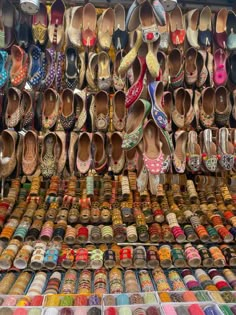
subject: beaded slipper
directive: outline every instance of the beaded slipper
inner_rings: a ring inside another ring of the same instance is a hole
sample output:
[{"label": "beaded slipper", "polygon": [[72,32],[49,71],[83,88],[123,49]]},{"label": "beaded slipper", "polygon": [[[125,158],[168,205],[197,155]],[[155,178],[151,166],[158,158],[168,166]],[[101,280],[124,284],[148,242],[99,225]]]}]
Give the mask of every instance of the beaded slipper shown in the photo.
[{"label": "beaded slipper", "polygon": [[1,50],[0,53],[0,88],[1,88],[5,85],[8,80],[8,71],[6,69],[6,64],[8,57],[8,53],[5,51]]},{"label": "beaded slipper", "polygon": [[19,86],[22,84],[23,84],[27,77],[28,67],[28,56],[21,47],[14,45],[13,45],[11,49],[12,62],[12,66],[10,72],[10,79],[13,86]]}]

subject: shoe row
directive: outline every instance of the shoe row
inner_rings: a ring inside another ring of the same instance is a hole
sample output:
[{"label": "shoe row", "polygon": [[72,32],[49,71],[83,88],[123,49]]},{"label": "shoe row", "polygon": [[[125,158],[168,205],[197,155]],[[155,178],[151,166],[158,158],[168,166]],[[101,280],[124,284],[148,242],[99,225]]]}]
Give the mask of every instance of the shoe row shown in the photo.
[{"label": "shoe row", "polygon": [[134,124],[130,125],[130,129],[124,134],[117,131],[108,135],[98,132],[93,134],[85,132],[78,133],[72,132],[68,140],[64,131],[48,132],[42,139],[33,131],[28,131],[22,136],[11,130],[4,130],[1,135],[2,154],[0,171],[1,177],[9,177],[17,167],[18,176],[22,170],[23,174],[30,176],[40,169],[43,176],[49,178],[56,174],[63,174],[67,169],[70,174],[77,172],[81,174],[87,174],[92,168],[98,173],[104,173],[108,168],[115,174],[119,174],[126,170],[137,171],[137,182],[140,191],[146,188],[148,180],[154,182],[157,175],[172,171],[172,161],[176,173],[183,173],[188,170],[193,173],[204,171],[215,172],[221,170],[231,171],[236,169],[236,129],[229,130],[224,127],[216,131],[216,138],[214,138],[211,129],[206,129],[198,136],[195,131],[188,132],[181,130],[174,133],[172,138],[155,124],[153,120],[149,120],[144,126],[140,124],[133,130]]}]

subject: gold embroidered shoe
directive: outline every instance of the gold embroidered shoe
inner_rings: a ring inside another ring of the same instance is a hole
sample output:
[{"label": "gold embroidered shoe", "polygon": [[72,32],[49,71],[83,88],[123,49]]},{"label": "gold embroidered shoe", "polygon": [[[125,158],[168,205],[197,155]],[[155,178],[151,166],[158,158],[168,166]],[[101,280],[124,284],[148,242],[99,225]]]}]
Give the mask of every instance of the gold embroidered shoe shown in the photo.
[{"label": "gold embroidered shoe", "polygon": [[8,89],[7,106],[5,114],[5,122],[8,128],[12,128],[16,127],[19,123],[22,117],[24,110],[22,105],[21,104],[21,92],[19,89],[12,87]]},{"label": "gold embroidered shoe", "polygon": [[99,91],[95,96],[94,103],[95,101],[95,121],[96,129],[99,131],[106,131],[108,127],[109,123],[109,97],[106,91]]},{"label": "gold embroidered shoe", "polygon": [[63,42],[64,38],[64,21],[65,5],[63,1],[64,0],[54,0],[53,4],[51,6],[49,15],[49,19],[48,34],[50,43],[56,46],[60,46]]},{"label": "gold embroidered shoe", "polygon": [[45,5],[46,4],[40,3],[40,7],[38,13],[33,16],[32,23],[32,29],[33,37],[35,44],[40,43],[38,44],[43,45],[46,41],[47,37],[48,19],[47,9]]},{"label": "gold embroidered shoe", "polygon": [[215,113],[215,106],[216,102],[215,95],[215,91],[212,87],[208,87],[202,91],[201,105],[200,108],[200,121],[202,125],[206,128],[207,128],[211,127],[214,123]]},{"label": "gold embroidered shoe", "polygon": [[40,163],[41,171],[43,177],[48,178],[49,178],[56,174],[57,167],[56,154],[55,149],[56,151],[56,146],[57,138],[55,133],[51,132],[50,132],[45,135],[45,136],[43,140],[42,150],[41,157],[41,165]]},{"label": "gold embroidered shoe", "polygon": [[115,17],[113,9],[109,8],[105,10],[99,18],[97,23],[98,25],[98,40],[99,44],[103,50],[109,50],[112,42],[112,37],[114,29],[115,23]]}]

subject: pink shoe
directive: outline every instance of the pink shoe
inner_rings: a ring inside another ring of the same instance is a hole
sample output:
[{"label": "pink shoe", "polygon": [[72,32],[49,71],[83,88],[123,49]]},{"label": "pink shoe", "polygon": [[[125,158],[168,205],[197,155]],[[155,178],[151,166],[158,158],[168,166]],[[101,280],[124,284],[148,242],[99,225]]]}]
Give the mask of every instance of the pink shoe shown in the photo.
[{"label": "pink shoe", "polygon": [[218,86],[223,85],[227,82],[227,78],[226,65],[226,54],[224,50],[220,48],[216,50],[214,54],[214,70],[213,77],[214,83]]},{"label": "pink shoe", "polygon": [[150,173],[154,175],[159,175],[162,169],[163,164],[164,160],[164,155],[162,151],[162,144],[160,141],[160,131],[158,127],[153,120],[149,120],[145,126],[144,128],[143,135],[143,156],[144,164],[148,171]]},{"label": "pink shoe", "polygon": [[138,99],[139,99],[141,94],[142,94],[143,88],[143,81],[147,66],[146,65],[145,59],[142,57],[137,57],[134,62],[132,68],[133,66],[134,80],[135,80],[134,83],[129,89],[126,95],[125,105],[127,109],[128,108]]}]

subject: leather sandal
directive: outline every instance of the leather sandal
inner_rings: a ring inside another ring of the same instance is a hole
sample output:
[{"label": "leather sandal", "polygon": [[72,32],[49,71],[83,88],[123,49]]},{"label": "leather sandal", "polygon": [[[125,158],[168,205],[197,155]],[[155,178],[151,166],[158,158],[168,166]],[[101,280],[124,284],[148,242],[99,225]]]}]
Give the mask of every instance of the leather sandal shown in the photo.
[{"label": "leather sandal", "polygon": [[45,129],[50,129],[54,127],[57,121],[61,101],[60,97],[56,91],[52,89],[47,89],[44,94],[43,102],[42,117],[42,124]]},{"label": "leather sandal", "polygon": [[129,150],[136,146],[141,140],[143,135],[143,124],[150,111],[151,107],[151,105],[148,101],[140,99],[133,104],[129,113],[128,116],[126,124],[126,132],[124,136],[123,141],[122,148],[126,150]]},{"label": "leather sandal", "polygon": [[195,48],[191,47],[186,51],[185,62],[185,80],[186,84],[191,85],[195,84],[198,78],[197,59],[198,52],[197,51]]},{"label": "leather sandal", "polygon": [[200,136],[202,151],[202,156],[203,164],[207,170],[211,172],[215,172],[217,168],[217,161],[218,163],[216,144],[213,142],[212,137],[212,130],[210,129],[206,129],[202,132],[201,132]]}]

